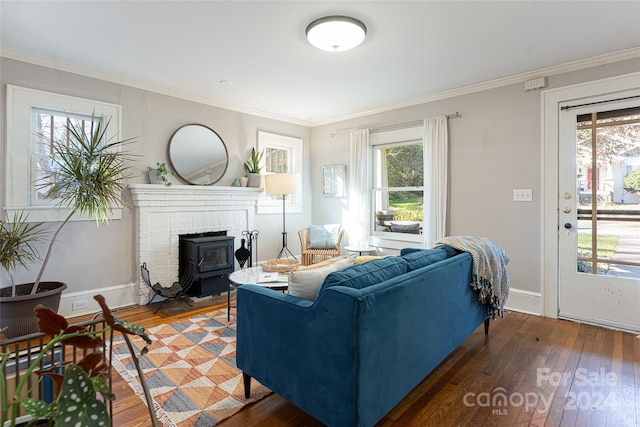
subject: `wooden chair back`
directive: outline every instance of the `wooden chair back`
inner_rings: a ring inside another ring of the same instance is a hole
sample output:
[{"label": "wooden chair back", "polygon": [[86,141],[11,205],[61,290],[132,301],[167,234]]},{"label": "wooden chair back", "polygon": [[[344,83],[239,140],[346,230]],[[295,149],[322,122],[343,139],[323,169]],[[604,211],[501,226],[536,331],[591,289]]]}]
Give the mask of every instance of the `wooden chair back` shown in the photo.
[{"label": "wooden chair back", "polygon": [[342,238],[344,234],[344,229],[339,229],[337,241],[337,249],[308,249],[310,242],[310,236],[309,227],[305,227],[297,232],[300,240],[301,254],[301,264],[304,266],[315,264],[340,255],[340,247]]}]

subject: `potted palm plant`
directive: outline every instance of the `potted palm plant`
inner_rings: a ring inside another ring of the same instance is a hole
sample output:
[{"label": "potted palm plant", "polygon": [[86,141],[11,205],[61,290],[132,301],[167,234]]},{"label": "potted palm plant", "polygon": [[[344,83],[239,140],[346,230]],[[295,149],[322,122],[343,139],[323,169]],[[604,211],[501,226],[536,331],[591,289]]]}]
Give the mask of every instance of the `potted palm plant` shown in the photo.
[{"label": "potted palm plant", "polygon": [[255,147],[252,147],[250,158],[245,162],[244,166],[247,173],[248,181],[247,187],[260,187],[261,181],[261,176],[260,174],[261,170],[260,163],[264,154],[263,150],[259,151],[255,151]]},{"label": "potted palm plant", "polygon": [[[0,308],[3,314],[1,320],[0,329],[5,328],[4,334],[11,337],[36,331],[36,324],[31,314],[42,296],[53,292],[58,301],[48,301],[48,307],[58,310],[61,292],[66,288],[66,284],[59,282],[43,282],[42,277],[49,260],[58,235],[74,214],[82,214],[96,219],[97,223],[108,222],[113,206],[120,203],[123,184],[128,175],[129,168],[127,162],[130,156],[119,148],[123,145],[132,142],[133,138],[114,142],[106,140],[106,133],[110,120],[101,116],[91,118],[90,130],[86,130],[78,120],[67,120],[66,131],[62,139],[54,139],[51,161],[54,165],[55,172],[36,183],[37,188],[44,192],[46,198],[57,199],[58,205],[67,209],[68,214],[55,231],[51,239],[44,259],[34,283],[15,285],[11,277],[11,272],[16,266],[34,260],[33,245],[34,240],[40,237],[40,226],[30,226],[26,221],[26,217],[10,226],[4,222],[1,230],[2,244],[9,247],[7,260],[1,264],[10,275],[11,287],[0,289]],[[9,240],[5,240],[5,236],[14,236]]]},{"label": "potted palm plant", "polygon": [[[9,277],[10,282],[13,283],[12,273],[14,272],[18,265],[28,268],[28,264],[40,258],[35,243],[43,238],[44,223],[30,223],[28,220],[28,215],[23,212],[14,213],[12,221],[5,221],[0,218],[0,264],[7,273]],[[15,296],[16,291],[15,286],[11,286],[11,296]]]},{"label": "potted palm plant", "polygon": [[67,287],[63,282],[61,285],[45,283],[35,297],[29,294],[34,284],[25,284],[14,286],[13,273],[19,264],[27,269],[30,263],[40,259],[35,243],[42,239],[46,231],[43,223],[29,223],[27,214],[20,212],[14,214],[12,221],[4,221],[0,219],[0,265],[7,272],[11,286],[7,288],[3,288],[0,294],[0,306],[2,313],[0,324],[0,330],[9,338],[35,331],[35,324],[31,314],[33,307],[38,304],[42,304],[57,310],[59,305],[61,293]]}]

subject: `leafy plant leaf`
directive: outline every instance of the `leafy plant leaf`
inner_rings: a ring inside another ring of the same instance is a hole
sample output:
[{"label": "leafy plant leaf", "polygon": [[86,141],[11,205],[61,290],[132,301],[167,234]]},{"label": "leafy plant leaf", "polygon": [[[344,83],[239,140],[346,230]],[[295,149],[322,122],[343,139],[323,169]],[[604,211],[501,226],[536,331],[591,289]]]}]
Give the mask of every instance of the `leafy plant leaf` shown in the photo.
[{"label": "leafy plant leaf", "polygon": [[104,399],[111,400],[115,400],[116,396],[115,395],[110,388],[106,380],[101,376],[96,376],[91,378],[93,385],[93,389],[97,392],[101,393]]},{"label": "leafy plant leaf", "polygon": [[[77,325],[69,326],[67,320],[52,310],[39,304],[34,310],[39,331],[53,337],[61,333],[68,334],[72,334],[77,333],[82,334],[88,331],[85,327]],[[102,344],[102,339],[97,335],[81,335],[73,336],[63,339],[62,342],[69,345],[73,345],[83,349],[96,348]]]},{"label": "leafy plant leaf", "polygon": [[58,413],[55,419],[56,427],[81,427],[110,426],[110,421],[106,406],[102,401],[96,399],[96,393],[93,388],[93,383],[87,374],[83,372],[81,368],[76,365],[70,365],[65,371],[64,379],[60,395],[58,401]]},{"label": "leafy plant leaf", "polygon": [[103,353],[99,351],[95,352],[87,355],[81,360],[76,364],[85,372],[88,373],[92,377],[100,376],[104,379],[108,379],[109,369],[107,364],[103,360]]},{"label": "leafy plant leaf", "polygon": [[147,344],[141,351],[141,354],[146,354],[148,350],[148,347],[152,342],[142,326],[126,321],[121,321],[116,318],[108,307],[104,298],[101,294],[94,295],[94,299],[98,302],[102,309],[103,313],[103,317],[107,323],[111,328],[124,334],[137,335],[141,337]]},{"label": "leafy plant leaf", "polygon": [[244,165],[245,169],[248,173],[260,173],[261,170],[260,163],[264,154],[263,150],[256,152],[255,147],[252,147],[250,159],[246,161]]},{"label": "leafy plant leaf", "polygon": [[32,416],[34,419],[47,418],[51,418],[56,412],[57,406],[55,402],[48,404],[44,401],[31,398],[25,398],[20,404],[27,414]]},{"label": "leafy plant leaf", "polygon": [[64,335],[78,332],[84,334],[82,335],[73,336],[63,339],[62,342],[68,345],[72,345],[82,349],[92,349],[101,346],[103,341],[101,337],[94,335],[87,335],[83,333],[88,332],[86,327],[76,326],[72,326],[65,329],[64,331]]},{"label": "leafy plant leaf", "polygon": [[55,336],[69,327],[67,320],[49,308],[39,304],[34,310],[38,328],[40,332],[50,336]]},{"label": "leafy plant leaf", "polygon": [[28,215],[23,212],[18,212],[13,215],[11,224],[0,219],[0,265],[10,274],[14,271],[17,265],[21,265],[26,268],[30,262],[36,261],[39,257],[37,249],[32,244],[42,239],[44,223],[28,223]]}]

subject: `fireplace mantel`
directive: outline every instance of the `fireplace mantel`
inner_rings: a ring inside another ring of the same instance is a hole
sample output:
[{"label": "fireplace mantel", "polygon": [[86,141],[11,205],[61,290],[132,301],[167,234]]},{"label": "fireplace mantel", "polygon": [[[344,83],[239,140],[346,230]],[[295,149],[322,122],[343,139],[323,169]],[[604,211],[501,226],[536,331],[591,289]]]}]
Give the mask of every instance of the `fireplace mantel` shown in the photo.
[{"label": "fireplace mantel", "polygon": [[[256,203],[263,189],[246,187],[179,185],[166,186],[155,184],[130,184],[130,189],[135,210],[136,258],[138,266],[146,262],[152,276],[152,281],[168,287],[178,279],[178,267],[179,235],[217,231],[226,231],[228,236],[235,236],[235,248],[240,247],[241,231],[253,229]],[[139,304],[147,303],[149,290],[140,278],[139,282]]]},{"label": "fireplace mantel", "polygon": [[146,202],[159,201],[166,201],[168,198],[178,200],[202,200],[215,197],[218,200],[229,198],[235,200],[248,197],[256,200],[263,189],[250,187],[214,186],[180,185],[165,186],[157,184],[130,184],[129,187],[133,197],[134,206],[138,206]]}]

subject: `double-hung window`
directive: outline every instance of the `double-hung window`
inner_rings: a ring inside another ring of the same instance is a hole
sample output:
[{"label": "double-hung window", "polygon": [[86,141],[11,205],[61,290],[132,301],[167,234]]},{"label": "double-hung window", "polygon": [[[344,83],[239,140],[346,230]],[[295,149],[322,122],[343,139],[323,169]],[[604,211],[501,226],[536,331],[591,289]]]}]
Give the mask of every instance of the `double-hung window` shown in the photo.
[{"label": "double-hung window", "polygon": [[44,197],[49,187],[47,183],[55,180],[59,165],[54,159],[54,142],[66,142],[67,145],[73,143],[70,139],[68,128],[83,129],[85,133],[92,134],[92,116],[77,114],[69,114],[62,112],[34,107],[32,111],[32,117],[35,132],[30,153],[31,161],[30,166],[31,189],[29,193],[31,197],[30,206],[51,206],[57,201]]},{"label": "double-hung window", "polygon": [[[262,168],[262,172],[266,174],[279,173],[300,173],[302,161],[302,139],[263,131],[258,131],[258,150],[263,151]],[[282,195],[267,195],[263,191],[258,200],[257,213],[261,214],[266,213],[278,213],[282,211]],[[302,196],[299,194],[287,195],[285,202],[287,203],[286,211],[289,213],[302,212]]]},{"label": "double-hung window", "polygon": [[380,239],[421,242],[424,222],[424,190],[425,182],[423,128],[418,127],[391,131],[375,133],[370,136],[372,171],[372,186],[371,195],[372,213],[371,222],[372,226],[371,235]]},{"label": "double-hung window", "polygon": [[[47,190],[46,179],[56,179],[56,162],[52,161],[53,141],[68,139],[67,126],[70,121],[91,132],[92,118],[101,118],[110,119],[110,125],[105,136],[106,140],[119,140],[120,126],[120,106],[96,101],[25,88],[7,84],[7,154],[6,171],[3,177],[6,183],[7,214],[10,219],[15,211],[28,211],[30,221],[62,221],[67,214],[65,209],[56,206],[56,201],[43,197]],[[119,219],[121,215],[121,207],[113,207],[111,219]],[[89,219],[78,216],[72,219]]]}]

